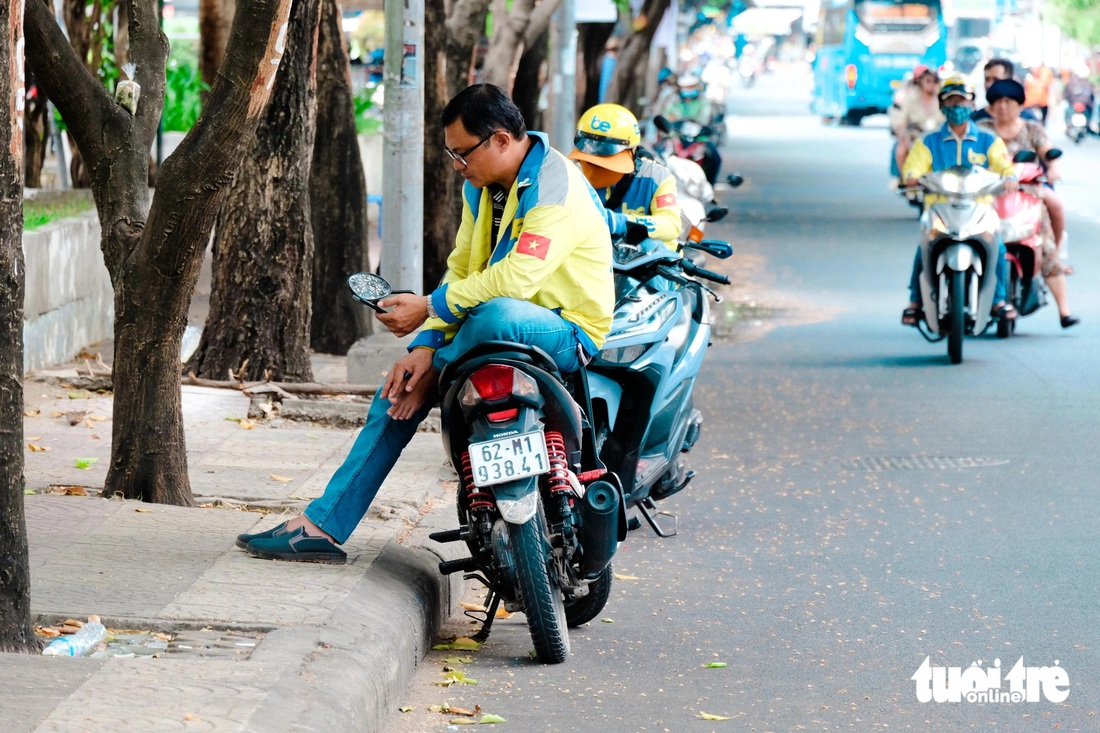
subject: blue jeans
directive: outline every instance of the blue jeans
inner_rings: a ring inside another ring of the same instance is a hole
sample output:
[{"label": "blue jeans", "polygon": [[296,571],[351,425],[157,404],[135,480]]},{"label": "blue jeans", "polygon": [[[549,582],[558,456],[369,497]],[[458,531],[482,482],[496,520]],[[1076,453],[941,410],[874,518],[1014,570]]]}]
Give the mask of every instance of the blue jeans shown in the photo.
[{"label": "blue jeans", "polygon": [[[1006,248],[1003,242],[998,237],[998,249],[995,273],[997,278],[993,300],[994,304],[1000,303],[1006,300],[1007,294],[1007,283],[1009,278],[1008,265],[1006,257]],[[923,269],[922,248],[918,246],[915,254],[909,289],[910,289],[910,301],[914,303],[923,303],[920,285],[920,276]]]},{"label": "blue jeans", "polygon": [[[324,494],[310,503],[305,512],[306,516],[339,543],[344,543],[365,515],[382,484],[421,423],[427,416],[435,401],[429,399],[409,420],[395,420],[386,415],[391,402],[377,396],[372,401],[365,425],[356,439],[349,454],[327,484]],[[580,367],[575,326],[550,310],[521,300],[497,298],[473,308],[467,315],[451,343],[437,350],[433,358],[433,367],[439,369],[453,362],[475,345],[490,340],[505,340],[538,347],[549,354],[563,373],[574,371]]]}]

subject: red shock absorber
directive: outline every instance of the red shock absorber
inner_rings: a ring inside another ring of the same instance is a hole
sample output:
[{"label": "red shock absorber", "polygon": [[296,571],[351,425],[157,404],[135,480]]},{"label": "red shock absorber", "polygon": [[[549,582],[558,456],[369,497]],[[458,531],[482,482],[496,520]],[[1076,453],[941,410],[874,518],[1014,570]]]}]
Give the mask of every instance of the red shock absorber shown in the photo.
[{"label": "red shock absorber", "polygon": [[463,451],[461,473],[462,481],[467,493],[468,506],[470,511],[482,509],[493,510],[495,506],[492,494],[483,490],[474,483],[472,466],[468,450]]},{"label": "red shock absorber", "polygon": [[558,431],[545,431],[545,438],[550,469],[548,479],[548,488],[551,493],[572,492],[573,488],[568,478],[569,470],[564,441],[562,434]]}]

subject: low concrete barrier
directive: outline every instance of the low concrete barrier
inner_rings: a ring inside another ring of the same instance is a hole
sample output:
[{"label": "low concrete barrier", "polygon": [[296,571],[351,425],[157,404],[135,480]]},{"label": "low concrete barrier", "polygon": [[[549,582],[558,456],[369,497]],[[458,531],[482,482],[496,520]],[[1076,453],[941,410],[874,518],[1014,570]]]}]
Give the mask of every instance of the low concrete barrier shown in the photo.
[{"label": "low concrete barrier", "polygon": [[23,249],[26,267],[26,293],[24,303],[24,371],[36,369],[70,361],[84,347],[113,336],[113,290],[100,248],[100,228],[95,210],[78,216],[61,220],[23,234]]}]

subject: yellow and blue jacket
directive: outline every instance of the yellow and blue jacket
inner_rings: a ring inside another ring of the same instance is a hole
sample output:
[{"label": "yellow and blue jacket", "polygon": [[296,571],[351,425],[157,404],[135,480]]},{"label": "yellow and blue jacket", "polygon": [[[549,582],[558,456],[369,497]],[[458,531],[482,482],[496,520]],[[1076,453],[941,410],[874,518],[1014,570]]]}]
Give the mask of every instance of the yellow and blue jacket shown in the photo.
[{"label": "yellow and blue jacket", "polygon": [[960,138],[954,134],[946,122],[939,129],[926,134],[915,142],[908,153],[903,165],[904,179],[915,179],[927,173],[941,171],[954,166],[973,165],[984,167],[1004,177],[1014,177],[1014,168],[1004,143],[995,133],[977,126],[969,121],[964,135]]},{"label": "yellow and blue jacket", "polygon": [[[645,225],[651,238],[663,241],[669,248],[675,251],[681,230],[680,208],[678,203],[676,179],[666,167],[652,160],[638,157],[633,179],[623,198],[619,208],[615,211],[604,209],[607,223],[612,235],[620,235],[626,233],[626,223],[630,221]],[[599,200],[606,205],[615,187],[609,187],[596,190]]]},{"label": "yellow and blue jacket", "polygon": [[598,353],[611,327],[614,298],[611,240],[600,200],[579,169],[550,146],[544,133],[528,132],[533,143],[508,194],[497,242],[491,242],[493,208],[489,191],[464,183],[462,220],[443,281],[429,296],[438,317],[428,319],[410,347],[440,348],[451,340],[468,311],[497,296],[526,300],[554,311],[573,325],[579,342],[590,357]]}]

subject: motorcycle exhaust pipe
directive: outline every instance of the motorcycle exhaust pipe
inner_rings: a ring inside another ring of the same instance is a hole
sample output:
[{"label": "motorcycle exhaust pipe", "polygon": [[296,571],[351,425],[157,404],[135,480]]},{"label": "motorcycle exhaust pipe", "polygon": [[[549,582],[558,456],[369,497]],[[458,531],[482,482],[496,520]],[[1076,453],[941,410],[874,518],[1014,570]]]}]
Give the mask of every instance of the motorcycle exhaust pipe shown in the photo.
[{"label": "motorcycle exhaust pipe", "polygon": [[618,520],[621,498],[616,487],[608,481],[598,481],[588,486],[580,507],[582,523],[580,530],[580,537],[583,555],[580,567],[583,574],[589,578],[597,576],[610,562],[617,549],[618,541]]}]

